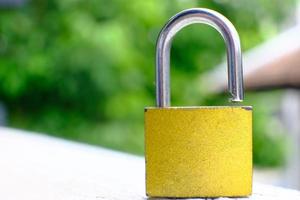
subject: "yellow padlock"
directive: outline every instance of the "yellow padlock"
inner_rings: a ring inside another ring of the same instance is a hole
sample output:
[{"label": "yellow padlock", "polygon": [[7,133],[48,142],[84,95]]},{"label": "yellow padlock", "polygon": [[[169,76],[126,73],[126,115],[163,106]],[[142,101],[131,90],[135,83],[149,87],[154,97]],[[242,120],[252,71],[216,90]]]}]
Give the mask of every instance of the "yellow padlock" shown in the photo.
[{"label": "yellow padlock", "polygon": [[250,195],[252,191],[252,107],[248,106],[174,107],[170,106],[169,70],[170,50],[172,39],[177,32],[187,25],[195,23],[206,23],[217,29],[223,37],[227,47],[228,69],[228,88],[232,97],[231,102],[239,102],[243,100],[243,79],[241,51],[239,37],[233,25],[223,15],[208,9],[198,9],[194,8],[180,12],[169,20],[160,33],[157,44],[156,65],[156,89],[157,107],[145,107],[145,148],[146,170],[146,194],[151,197],[166,197],[177,198],[200,197],[237,197]]}]

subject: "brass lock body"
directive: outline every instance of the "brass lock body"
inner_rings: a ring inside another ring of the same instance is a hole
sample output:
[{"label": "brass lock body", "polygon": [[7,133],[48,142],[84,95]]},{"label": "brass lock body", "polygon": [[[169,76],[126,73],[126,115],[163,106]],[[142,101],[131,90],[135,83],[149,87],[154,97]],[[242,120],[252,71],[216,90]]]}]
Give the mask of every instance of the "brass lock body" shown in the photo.
[{"label": "brass lock body", "polygon": [[168,108],[145,108],[145,115],[146,171],[146,187],[147,195],[155,197],[217,197],[224,196],[228,197],[241,196],[247,196],[251,194],[252,182],[252,111],[251,107],[172,107]]},{"label": "brass lock body", "polygon": [[198,197],[238,197],[251,195],[252,189],[252,106],[221,106],[187,107],[170,107],[170,81],[169,77],[170,67],[170,51],[172,39],[178,31],[189,24],[198,23],[203,23],[211,25],[219,31],[223,37],[227,48],[228,72],[228,88],[232,102],[239,102],[243,100],[243,84],[242,61],[239,37],[233,25],[223,15],[208,9],[195,8],[182,11],[171,18],[161,31],[157,42],[156,53],[156,101],[157,107],[151,107],[145,108],[145,149],[146,171],[146,194],[151,197],[166,197],[175,198]]}]

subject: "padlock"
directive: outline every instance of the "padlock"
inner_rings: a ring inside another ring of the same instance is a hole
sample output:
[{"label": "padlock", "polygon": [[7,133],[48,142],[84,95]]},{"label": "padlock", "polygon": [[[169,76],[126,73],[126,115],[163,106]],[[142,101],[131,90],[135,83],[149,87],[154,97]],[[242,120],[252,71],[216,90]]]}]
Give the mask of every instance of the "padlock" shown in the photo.
[{"label": "padlock", "polygon": [[157,42],[156,55],[156,101],[157,107],[145,107],[145,149],[146,171],[146,195],[152,197],[186,198],[193,197],[238,197],[247,196],[252,193],[252,106],[210,106],[188,107],[170,107],[170,82],[169,77],[170,61],[170,51],[172,39],[177,32],[187,25],[197,23],[204,23],[210,25],[219,31],[225,41],[227,49],[228,77],[228,89],[231,95],[231,102],[240,102],[244,99],[243,88],[243,82],[242,61],[240,43],[238,34],[231,22],[222,15],[214,11],[207,9],[194,8],[180,12],[171,18],[161,31]]}]

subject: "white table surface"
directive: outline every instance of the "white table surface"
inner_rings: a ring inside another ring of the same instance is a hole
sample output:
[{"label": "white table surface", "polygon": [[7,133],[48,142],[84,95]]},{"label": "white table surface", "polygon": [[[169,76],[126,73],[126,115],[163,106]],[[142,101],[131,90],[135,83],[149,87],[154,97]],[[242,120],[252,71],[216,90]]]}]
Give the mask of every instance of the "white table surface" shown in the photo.
[{"label": "white table surface", "polygon": [[[0,128],[0,199],[7,200],[95,200],[146,200],[144,186],[144,158],[92,146],[64,140],[42,135],[6,128]],[[241,199],[270,200],[300,200],[300,192],[295,190],[286,189],[262,184],[254,183],[253,194],[251,197]]]}]

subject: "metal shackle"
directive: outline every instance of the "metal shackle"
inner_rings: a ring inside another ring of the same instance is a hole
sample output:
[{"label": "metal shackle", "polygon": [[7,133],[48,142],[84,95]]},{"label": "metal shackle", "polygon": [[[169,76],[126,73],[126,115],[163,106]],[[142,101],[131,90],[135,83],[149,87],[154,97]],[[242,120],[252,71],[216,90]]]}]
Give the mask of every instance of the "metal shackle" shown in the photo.
[{"label": "metal shackle", "polygon": [[235,28],[229,20],[218,12],[209,9],[197,8],[191,8],[193,9],[188,9],[181,12],[172,17],[162,29],[159,35],[156,46],[156,101],[157,107],[170,107],[170,52],[172,40],[176,34],[178,32],[183,28],[191,24],[198,23],[203,23],[214,27],[222,36],[225,42],[227,50],[228,82],[228,90],[231,95],[230,101],[237,102],[243,101],[244,96],[243,87],[242,55],[241,54],[240,40],[237,32]]}]

